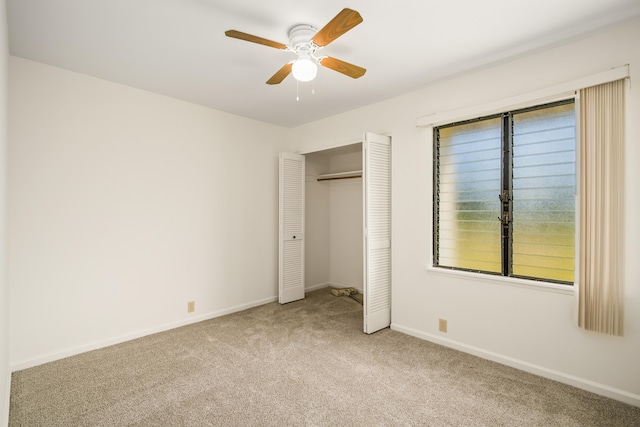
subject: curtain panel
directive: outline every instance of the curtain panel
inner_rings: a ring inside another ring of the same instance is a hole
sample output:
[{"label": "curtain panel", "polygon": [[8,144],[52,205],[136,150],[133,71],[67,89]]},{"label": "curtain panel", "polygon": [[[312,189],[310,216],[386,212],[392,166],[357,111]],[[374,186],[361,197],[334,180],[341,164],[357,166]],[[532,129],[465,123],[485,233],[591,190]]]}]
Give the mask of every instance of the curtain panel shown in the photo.
[{"label": "curtain panel", "polygon": [[625,80],[623,79],[580,90],[579,168],[580,234],[578,289],[578,325],[587,330],[618,336],[623,336],[624,296],[622,268],[623,248],[623,230],[624,103]]}]

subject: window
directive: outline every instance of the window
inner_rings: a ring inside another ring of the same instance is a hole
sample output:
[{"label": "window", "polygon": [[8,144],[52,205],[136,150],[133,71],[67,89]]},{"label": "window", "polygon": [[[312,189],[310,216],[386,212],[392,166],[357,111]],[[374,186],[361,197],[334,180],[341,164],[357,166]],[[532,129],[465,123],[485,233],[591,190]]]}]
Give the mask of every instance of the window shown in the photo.
[{"label": "window", "polygon": [[434,127],[434,265],[439,267],[568,284],[574,284],[575,227],[575,149],[576,145],[574,100],[560,102],[442,126]]}]

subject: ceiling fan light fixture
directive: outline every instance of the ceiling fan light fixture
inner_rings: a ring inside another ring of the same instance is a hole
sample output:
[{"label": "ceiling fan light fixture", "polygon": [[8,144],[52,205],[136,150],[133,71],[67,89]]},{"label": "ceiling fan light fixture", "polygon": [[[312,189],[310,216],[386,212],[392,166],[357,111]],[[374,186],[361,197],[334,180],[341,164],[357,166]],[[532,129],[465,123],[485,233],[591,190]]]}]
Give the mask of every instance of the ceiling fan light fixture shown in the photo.
[{"label": "ceiling fan light fixture", "polygon": [[307,57],[303,57],[298,59],[293,63],[292,68],[292,73],[295,79],[302,82],[307,82],[312,80],[316,77],[317,73],[317,66],[314,61]]},{"label": "ceiling fan light fixture", "polygon": [[361,23],[363,19],[357,11],[345,7],[330,21],[318,31],[316,27],[306,24],[295,25],[289,29],[289,44],[280,43],[235,30],[229,30],[225,32],[225,36],[274,48],[280,50],[294,53],[298,56],[297,60],[289,62],[279,69],[266,83],[270,85],[280,84],[291,73],[297,81],[307,82],[316,79],[318,64],[355,79],[364,75],[367,69],[327,56],[318,57],[314,55],[320,49],[326,46],[345,33]]}]

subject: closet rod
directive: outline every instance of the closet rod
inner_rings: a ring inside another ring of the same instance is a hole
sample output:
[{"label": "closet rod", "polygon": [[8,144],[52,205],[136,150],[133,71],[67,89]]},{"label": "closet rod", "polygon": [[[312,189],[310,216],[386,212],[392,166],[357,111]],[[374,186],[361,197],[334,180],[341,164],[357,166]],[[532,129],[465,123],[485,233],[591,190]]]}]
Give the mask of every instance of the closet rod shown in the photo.
[{"label": "closet rod", "polygon": [[355,178],[362,177],[362,170],[353,170],[355,171],[350,171],[334,173],[322,174],[316,177],[317,181],[321,181],[338,179],[342,179]]},{"label": "closet rod", "polygon": [[318,177],[317,180],[318,181],[337,180],[342,179],[346,179],[361,178],[361,175],[357,175],[355,176],[350,176],[332,177]]}]

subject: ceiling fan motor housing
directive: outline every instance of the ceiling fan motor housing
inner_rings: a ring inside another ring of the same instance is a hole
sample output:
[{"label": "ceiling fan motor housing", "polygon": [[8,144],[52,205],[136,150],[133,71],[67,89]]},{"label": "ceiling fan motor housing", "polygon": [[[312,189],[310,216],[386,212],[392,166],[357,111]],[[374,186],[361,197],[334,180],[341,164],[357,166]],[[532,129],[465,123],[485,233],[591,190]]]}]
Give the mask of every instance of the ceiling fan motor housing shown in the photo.
[{"label": "ceiling fan motor housing", "polygon": [[318,30],[313,26],[305,24],[300,24],[292,27],[289,31],[289,47],[296,52],[300,50],[308,50],[313,51],[316,49],[312,49],[311,43],[311,39],[314,37]]}]

